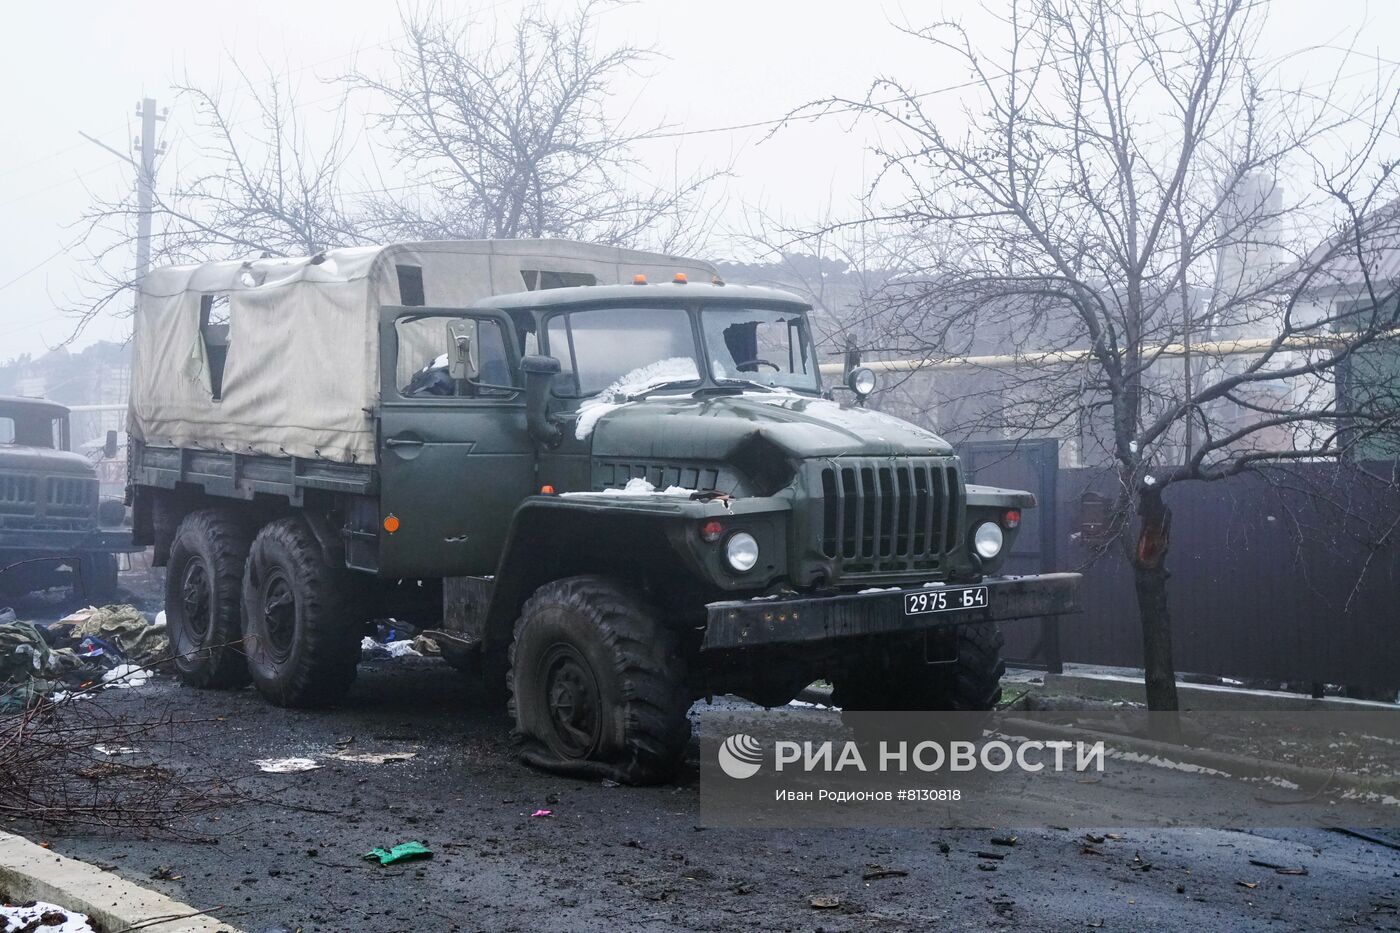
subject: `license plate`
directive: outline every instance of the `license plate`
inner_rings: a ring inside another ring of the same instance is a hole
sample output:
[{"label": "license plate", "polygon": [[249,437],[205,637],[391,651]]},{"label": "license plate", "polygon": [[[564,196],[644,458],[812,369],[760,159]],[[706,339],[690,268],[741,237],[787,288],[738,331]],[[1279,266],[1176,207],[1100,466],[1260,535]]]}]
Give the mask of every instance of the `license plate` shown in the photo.
[{"label": "license plate", "polygon": [[931,588],[904,594],[905,615],[917,615],[937,612],[970,609],[986,608],[989,604],[988,588],[984,585],[959,589]]}]

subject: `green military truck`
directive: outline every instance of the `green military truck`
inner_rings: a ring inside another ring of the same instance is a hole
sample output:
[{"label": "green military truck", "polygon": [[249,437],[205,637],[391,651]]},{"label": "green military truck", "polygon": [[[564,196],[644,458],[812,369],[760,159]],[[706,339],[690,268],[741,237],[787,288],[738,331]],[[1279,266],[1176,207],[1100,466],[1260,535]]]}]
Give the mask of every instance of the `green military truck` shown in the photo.
[{"label": "green military truck", "polygon": [[[0,397],[0,599],[12,599],[33,591],[76,583],[84,598],[100,604],[115,597],[118,581],[117,553],[134,550],[129,530],[122,527],[126,509],[119,500],[100,501],[98,476],[90,459],[71,451],[69,410],[59,403],[36,398]],[[108,433],[107,448],[115,449],[115,432]]]},{"label": "green military truck", "polygon": [[428,628],[449,659],[507,698],[523,760],[543,767],[643,784],[670,777],[691,736],[687,711],[697,698],[732,693],[770,707],[788,702],[816,678],[828,678],[846,709],[986,710],[1000,697],[1000,621],[1075,611],[1077,576],[996,577],[1031,495],[967,485],[950,446],[932,433],[856,404],[872,389],[869,371],[851,372],[848,386],[823,387],[806,303],[783,291],[723,284],[705,262],[577,243],[544,240],[427,243],[335,250],[302,260],[261,260],[159,270],[147,277],[137,317],[129,448],[135,533],[167,568],[166,611],[182,678],[192,686],[232,688],[250,681],[276,705],[333,704],[352,683],[367,620],[389,616]]}]

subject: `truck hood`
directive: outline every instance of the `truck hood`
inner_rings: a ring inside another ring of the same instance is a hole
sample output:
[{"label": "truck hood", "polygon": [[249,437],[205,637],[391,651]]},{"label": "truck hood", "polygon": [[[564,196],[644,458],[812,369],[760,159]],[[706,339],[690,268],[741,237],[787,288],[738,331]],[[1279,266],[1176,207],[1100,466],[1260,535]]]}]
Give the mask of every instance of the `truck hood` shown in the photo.
[{"label": "truck hood", "polygon": [[737,454],[742,447],[758,440],[767,441],[791,459],[849,456],[951,455],[951,446],[935,434],[884,413],[819,398],[783,392],[739,394],[695,398],[688,395],[654,396],[644,400],[613,405],[600,402],[587,403],[580,413],[581,432],[591,431],[593,455],[603,457],[694,458],[723,460]]},{"label": "truck hood", "polygon": [[0,446],[0,472],[7,471],[41,472],[90,477],[95,477],[95,470],[89,460],[83,455],[50,449],[24,446]]}]

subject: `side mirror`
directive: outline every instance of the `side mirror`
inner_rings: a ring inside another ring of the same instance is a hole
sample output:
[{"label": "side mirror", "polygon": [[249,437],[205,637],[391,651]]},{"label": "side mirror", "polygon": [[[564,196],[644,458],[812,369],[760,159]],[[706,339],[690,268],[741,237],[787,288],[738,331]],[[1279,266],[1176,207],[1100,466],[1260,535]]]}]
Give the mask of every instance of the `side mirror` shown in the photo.
[{"label": "side mirror", "polygon": [[552,446],[559,442],[561,435],[559,428],[549,421],[547,409],[553,378],[561,372],[561,365],[558,359],[549,356],[529,355],[522,358],[521,367],[525,380],[527,427],[532,438],[541,445]]},{"label": "side mirror", "polygon": [[104,459],[111,459],[116,456],[118,449],[118,432],[115,430],[107,430],[103,450]]},{"label": "side mirror", "polygon": [[477,364],[473,354],[472,332],[475,328],[475,321],[463,319],[455,319],[447,322],[447,332],[449,347],[449,375],[459,383],[474,381],[478,375]]}]

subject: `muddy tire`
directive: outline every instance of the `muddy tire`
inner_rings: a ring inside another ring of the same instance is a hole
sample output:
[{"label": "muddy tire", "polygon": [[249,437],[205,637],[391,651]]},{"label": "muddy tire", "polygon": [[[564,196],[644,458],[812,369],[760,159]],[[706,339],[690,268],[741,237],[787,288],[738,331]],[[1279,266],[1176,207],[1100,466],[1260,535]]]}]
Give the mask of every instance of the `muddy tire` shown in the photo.
[{"label": "muddy tire", "polygon": [[249,674],[258,691],[272,704],[288,707],[314,707],[332,704],[341,699],[354,681],[360,653],[360,620],[353,610],[357,589],[349,571],[327,565],[312,531],[299,518],[283,518],[264,526],[252,543],[243,580],[243,639]]},{"label": "muddy tire", "polygon": [[117,596],[119,583],[118,578],[119,568],[117,555],[111,553],[99,552],[90,552],[80,555],[79,588],[84,599],[94,605],[105,605],[114,601]]},{"label": "muddy tire", "polygon": [[655,611],[636,595],[603,577],[581,576],[553,582],[538,589],[524,605],[509,653],[509,713],[515,724],[514,738],[524,763],[559,773],[614,780],[633,785],[662,783],[673,777],[683,758],[690,737],[689,696],[684,683],[685,669],[676,634],[661,624]]},{"label": "muddy tire", "polygon": [[984,716],[965,715],[949,721],[949,736],[960,738],[980,736],[980,725],[1002,699],[1000,681],[1006,669],[1001,654],[1003,636],[994,622],[960,626],[956,630],[957,661],[943,664],[926,664],[918,648],[894,648],[860,657],[834,682],[833,702],[844,711],[941,711],[967,714],[988,713]]},{"label": "muddy tire", "polygon": [[215,509],[192,512],[182,520],[174,536],[167,563],[165,605],[167,626],[175,669],[183,682],[197,688],[230,689],[245,685],[249,678],[242,647],[241,610],[243,572],[252,535],[233,513]]}]

